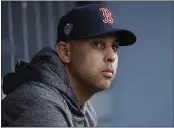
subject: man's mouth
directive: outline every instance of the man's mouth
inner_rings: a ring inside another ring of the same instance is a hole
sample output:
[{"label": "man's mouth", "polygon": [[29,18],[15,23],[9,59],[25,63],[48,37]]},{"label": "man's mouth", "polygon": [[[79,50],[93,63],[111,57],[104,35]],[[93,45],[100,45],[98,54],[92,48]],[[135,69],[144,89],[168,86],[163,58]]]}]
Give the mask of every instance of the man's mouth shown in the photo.
[{"label": "man's mouth", "polygon": [[102,70],[102,74],[106,77],[110,78],[113,77],[114,73],[113,70],[108,68],[109,69],[106,69]]}]

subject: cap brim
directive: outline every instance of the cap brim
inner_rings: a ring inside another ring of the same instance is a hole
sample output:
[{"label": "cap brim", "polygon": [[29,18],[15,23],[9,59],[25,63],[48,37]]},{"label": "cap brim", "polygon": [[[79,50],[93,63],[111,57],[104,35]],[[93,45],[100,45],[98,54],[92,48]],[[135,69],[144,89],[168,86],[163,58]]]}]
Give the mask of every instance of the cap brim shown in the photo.
[{"label": "cap brim", "polygon": [[113,28],[114,29],[110,29],[105,31],[94,33],[96,32],[92,33],[91,33],[86,36],[80,36],[80,38],[78,39],[93,37],[103,35],[108,34],[110,33],[115,34],[116,38],[118,39],[119,45],[120,46],[126,46],[134,44],[136,41],[136,37],[134,33],[130,31],[125,29]]},{"label": "cap brim", "polygon": [[96,35],[97,36],[106,34],[111,33],[115,33],[116,36],[119,42],[119,46],[126,46],[134,44],[136,41],[136,37],[134,33],[128,30],[124,29],[113,28],[113,29],[106,31]]},{"label": "cap brim", "polygon": [[136,35],[132,32],[128,30],[122,29],[116,29],[112,32],[116,33],[117,39],[118,37],[119,45],[122,46],[126,46],[134,44],[136,41]]},{"label": "cap brim", "polygon": [[[93,31],[93,33],[88,33],[84,35],[86,36],[82,35],[78,35],[78,37],[73,37],[72,39],[68,39],[65,41],[72,40],[77,40],[81,39],[90,38],[98,36],[101,36],[107,34],[115,34],[116,37],[119,43],[119,46],[126,46],[134,44],[136,41],[136,37],[134,33],[130,31],[125,29],[113,28],[111,29],[98,32]],[[59,42],[59,40],[56,41]]]}]

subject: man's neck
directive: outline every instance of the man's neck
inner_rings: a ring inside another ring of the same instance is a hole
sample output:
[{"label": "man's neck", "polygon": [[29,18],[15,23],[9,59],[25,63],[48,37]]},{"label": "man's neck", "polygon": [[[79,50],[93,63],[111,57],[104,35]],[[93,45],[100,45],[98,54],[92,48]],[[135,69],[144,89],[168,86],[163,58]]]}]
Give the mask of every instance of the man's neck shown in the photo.
[{"label": "man's neck", "polygon": [[85,87],[84,83],[81,83],[78,81],[77,80],[73,75],[66,67],[65,70],[68,76],[70,83],[70,85],[77,101],[77,103],[79,106],[82,105],[91,98],[93,94],[92,94],[86,91],[84,87]]}]

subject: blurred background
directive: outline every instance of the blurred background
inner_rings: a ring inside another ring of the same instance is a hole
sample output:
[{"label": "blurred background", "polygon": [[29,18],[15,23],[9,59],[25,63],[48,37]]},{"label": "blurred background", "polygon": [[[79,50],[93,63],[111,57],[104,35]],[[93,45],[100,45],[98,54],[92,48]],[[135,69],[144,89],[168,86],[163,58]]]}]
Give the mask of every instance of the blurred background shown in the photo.
[{"label": "blurred background", "polygon": [[[123,2],[118,1],[114,2],[104,2],[112,8],[112,12],[116,15],[115,25],[119,27],[128,29],[134,32],[138,37],[136,44],[129,47],[121,47],[119,53],[119,60],[118,71],[110,89],[97,94],[92,98],[92,102],[96,110],[99,121],[99,126],[143,126],[166,126],[174,126],[174,86],[173,79],[174,41],[173,34],[174,36],[174,2],[142,2]],[[14,67],[18,59],[30,60],[39,50],[46,46],[51,46],[54,50],[56,38],[57,27],[60,17],[74,7],[86,4],[101,3],[93,1],[89,2],[81,1],[82,2],[75,1],[63,2],[65,1],[33,2],[27,2],[23,1],[19,2],[2,1],[1,6],[1,79],[8,72],[14,71]],[[6,97],[5,96],[2,91],[2,98]]]}]

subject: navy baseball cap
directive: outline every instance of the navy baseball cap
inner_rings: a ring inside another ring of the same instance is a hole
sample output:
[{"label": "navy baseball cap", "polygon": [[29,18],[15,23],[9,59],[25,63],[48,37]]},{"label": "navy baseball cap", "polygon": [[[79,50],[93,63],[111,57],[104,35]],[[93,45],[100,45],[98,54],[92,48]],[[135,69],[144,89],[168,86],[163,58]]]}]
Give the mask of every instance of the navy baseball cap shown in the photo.
[{"label": "navy baseball cap", "polygon": [[104,4],[91,4],[93,5],[88,5],[77,7],[73,9],[61,18],[59,22],[58,29],[57,42],[61,41],[65,41],[66,42],[72,40],[78,40],[102,35],[111,33],[115,33],[116,36],[119,42],[119,45],[122,46],[126,46],[134,44],[136,41],[136,37],[134,33],[130,31],[125,29],[121,29],[116,26],[115,26],[114,22],[116,22],[114,17],[116,17],[114,15],[108,7]]}]

